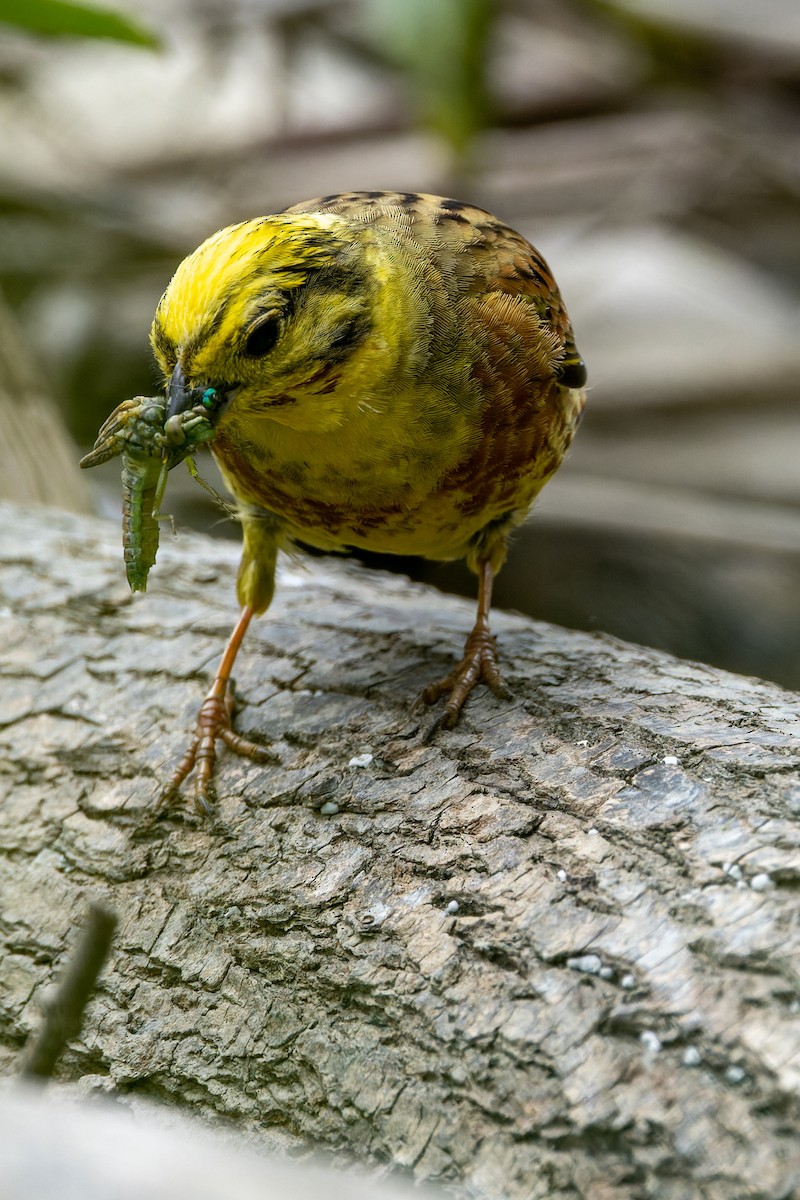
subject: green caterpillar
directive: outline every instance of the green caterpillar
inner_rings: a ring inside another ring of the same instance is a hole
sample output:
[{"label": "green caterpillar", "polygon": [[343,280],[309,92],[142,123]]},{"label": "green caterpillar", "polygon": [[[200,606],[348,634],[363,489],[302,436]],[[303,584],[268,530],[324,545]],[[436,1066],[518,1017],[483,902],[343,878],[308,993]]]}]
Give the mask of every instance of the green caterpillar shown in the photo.
[{"label": "green caterpillar", "polygon": [[122,458],[123,551],[128,583],[133,592],[146,590],[148,574],[155,563],[159,542],[160,507],[166,486],[168,470],[188,458],[191,472],[195,474],[190,456],[195,448],[212,437],[215,430],[202,403],[166,420],[166,403],[161,397],[136,397],[120,404],[102,425],[93,448],[79,463],[82,468],[93,467],[118,455]]}]

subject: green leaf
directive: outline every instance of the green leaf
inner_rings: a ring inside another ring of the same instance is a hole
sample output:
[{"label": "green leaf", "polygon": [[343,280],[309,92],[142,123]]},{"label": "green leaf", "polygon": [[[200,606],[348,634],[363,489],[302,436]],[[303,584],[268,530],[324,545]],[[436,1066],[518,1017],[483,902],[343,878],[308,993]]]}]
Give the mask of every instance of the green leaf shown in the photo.
[{"label": "green leaf", "polygon": [[156,35],[112,10],[93,7],[72,2],[68,0],[0,0],[0,24],[12,25],[29,31],[47,36],[65,36],[110,39],[158,49],[162,43]]}]

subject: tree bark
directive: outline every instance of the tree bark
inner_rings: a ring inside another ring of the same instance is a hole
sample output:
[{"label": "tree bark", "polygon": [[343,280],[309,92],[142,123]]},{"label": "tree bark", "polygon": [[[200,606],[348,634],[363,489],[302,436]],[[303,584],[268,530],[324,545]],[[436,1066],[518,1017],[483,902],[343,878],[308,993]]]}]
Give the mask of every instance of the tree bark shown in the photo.
[{"label": "tree bark", "polygon": [[559,1200],[787,1198],[800,1184],[800,927],[798,912],[800,775],[798,697],[774,686],[615,641],[496,613],[493,622],[513,702],[477,690],[456,730],[424,739],[433,715],[409,712],[421,687],[449,668],[473,619],[471,605],[344,562],[317,560],[283,566],[274,607],[249,633],[237,667],[240,732],[269,741],[280,762],[265,766],[224,754],[216,818],[197,824],[176,812],[148,826],[154,795],[179,756],[233,619],[234,547],[165,533],[147,597],[127,595],[117,531],[103,522],[0,508],[0,792],[0,935],[0,1062],[14,1071],[45,991],[62,969],[89,899],[100,898],[121,917],[117,939],[80,1037],[61,1060],[60,1078],[103,1077],[103,1086],[234,1119],[246,1130],[279,1132],[455,1185],[457,1195]]}]

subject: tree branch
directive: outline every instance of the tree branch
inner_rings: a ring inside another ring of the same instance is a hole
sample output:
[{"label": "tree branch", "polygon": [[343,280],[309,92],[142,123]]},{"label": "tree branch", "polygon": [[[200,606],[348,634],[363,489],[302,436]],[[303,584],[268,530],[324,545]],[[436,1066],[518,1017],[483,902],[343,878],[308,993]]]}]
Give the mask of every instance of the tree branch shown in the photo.
[{"label": "tree branch", "polygon": [[116,949],[83,1032],[59,1060],[60,1078],[102,1077],[105,1087],[152,1096],[277,1136],[314,1141],[362,1160],[392,1162],[425,1177],[507,1200],[654,1197],[787,1197],[800,1185],[800,1061],[797,801],[800,791],[799,698],[773,686],[614,641],[496,613],[494,627],[514,701],[472,696],[460,726],[424,744],[425,727],[408,711],[415,694],[454,660],[472,620],[472,605],[343,563],[318,560],[283,568],[274,607],[249,633],[237,669],[241,733],[269,740],[280,761],[268,767],[225,756],[215,824],[169,816],[141,832],[159,785],[178,757],[234,616],[235,548],[190,537],[164,541],[146,596],[131,600],[124,583],[118,531],[99,522],[5,508],[0,523],[0,791],[0,938],[0,1059],[11,1072],[57,958],[98,885],[121,916]]},{"label": "tree branch", "polygon": [[26,1053],[21,1073],[23,1077],[44,1079],[52,1076],[57,1062],[68,1042],[77,1037],[82,1028],[84,1013],[109,952],[117,922],[116,914],[96,902],[89,905],[85,927],[54,997],[47,1002],[42,1026]]}]

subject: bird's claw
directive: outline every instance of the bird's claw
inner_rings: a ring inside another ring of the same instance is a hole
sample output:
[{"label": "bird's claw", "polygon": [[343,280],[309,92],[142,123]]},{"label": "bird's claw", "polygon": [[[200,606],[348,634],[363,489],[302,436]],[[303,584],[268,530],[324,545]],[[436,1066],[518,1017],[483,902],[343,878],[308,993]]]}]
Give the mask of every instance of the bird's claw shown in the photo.
[{"label": "bird's claw", "polygon": [[263,747],[236,733],[232,726],[235,701],[233,682],[218,679],[200,707],[193,736],[186,751],[161,794],[160,805],[166,804],[174,798],[180,787],[192,771],[196,772],[194,795],[195,808],[202,817],[213,813],[213,778],[217,755],[216,741],[220,740],[234,753],[261,762],[274,762],[276,757]]},{"label": "bird's claw", "polygon": [[448,692],[449,697],[442,714],[434,723],[431,733],[436,732],[439,728],[452,729],[456,724],[465,702],[475,685],[483,681],[499,698],[510,699],[511,693],[502,677],[497,659],[495,640],[486,625],[478,623],[466,640],[463,657],[447,675],[426,687],[420,695],[417,704],[432,705]]}]

